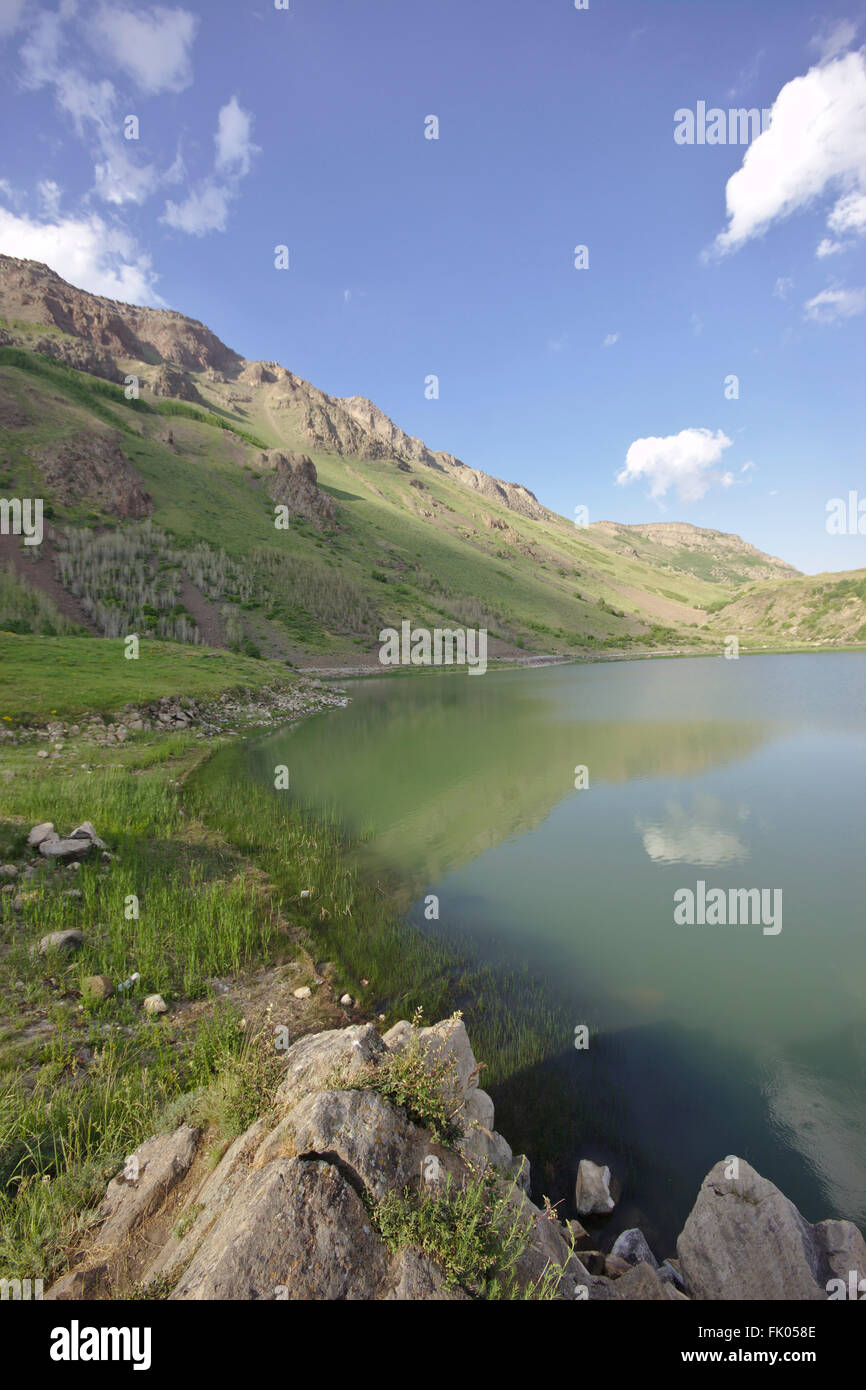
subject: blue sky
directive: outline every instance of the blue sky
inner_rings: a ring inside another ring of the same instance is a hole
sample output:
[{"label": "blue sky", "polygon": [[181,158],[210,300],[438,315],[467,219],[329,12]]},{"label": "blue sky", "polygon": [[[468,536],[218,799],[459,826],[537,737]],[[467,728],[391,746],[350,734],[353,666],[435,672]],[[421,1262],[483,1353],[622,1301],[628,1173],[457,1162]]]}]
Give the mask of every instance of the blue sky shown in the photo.
[{"label": "blue sky", "polygon": [[[864,407],[866,278],[866,27],[858,5],[775,0],[588,1],[528,0],[290,0],[287,12],[267,0],[149,5],[0,0],[0,43],[7,96],[0,119],[0,250],[46,261],[73,283],[114,297],[167,305],[204,321],[245,357],[277,360],[331,394],[368,396],[408,431],[495,475],[523,482],[565,516],[586,505],[591,520],[683,520],[732,532],[810,572],[866,565],[866,538],[827,534],[826,502],[855,490],[866,503]],[[772,127],[748,144],[676,144],[674,112],[707,108],[772,108]],[[289,246],[290,270],[274,269],[274,246]],[[589,268],[574,269],[574,246],[589,247]],[[139,118],[139,139],[123,139],[126,116]],[[425,139],[425,117],[438,117],[439,139]],[[429,375],[439,377],[439,399],[424,397]],[[728,376],[739,377],[739,398],[725,399]]]}]

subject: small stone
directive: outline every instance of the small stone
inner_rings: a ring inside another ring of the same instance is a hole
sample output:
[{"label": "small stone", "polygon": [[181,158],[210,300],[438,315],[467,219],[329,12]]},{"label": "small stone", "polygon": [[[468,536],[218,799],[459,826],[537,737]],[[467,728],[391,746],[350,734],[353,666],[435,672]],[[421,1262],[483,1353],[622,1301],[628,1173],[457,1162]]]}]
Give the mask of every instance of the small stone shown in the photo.
[{"label": "small stone", "polygon": [[605,1257],[603,1253],[596,1250],[583,1250],[579,1257],[580,1261],[589,1273],[598,1276],[605,1274]]},{"label": "small stone", "polygon": [[55,836],[55,829],[53,823],[49,822],[44,822],[36,825],[31,829],[28,835],[28,845],[35,847],[39,846],[43,840]]},{"label": "small stone", "polygon": [[18,870],[16,866],[12,864],[0,865],[0,877],[11,879],[18,877]]},{"label": "small stone", "polygon": [[293,992],[293,996],[298,999],[305,999],[310,997],[312,992],[309,986],[305,986],[297,988]]},{"label": "small stone", "polygon": [[[607,1256],[604,1262],[604,1268],[603,1273],[608,1277],[612,1279],[616,1279],[629,1272],[632,1267],[626,1260],[618,1256],[612,1254]],[[583,1255],[579,1258],[583,1259]]]},{"label": "small stone", "polygon": [[85,1002],[100,1002],[112,996],[114,989],[112,981],[107,975],[95,975],[84,978],[81,985],[81,994]]},{"label": "small stone", "polygon": [[347,993],[340,997],[340,1004],[345,1007],[350,1008],[354,1006],[354,1002],[353,997]]},{"label": "small stone", "polygon": [[51,950],[55,950],[70,953],[80,948],[84,942],[84,934],[79,930],[73,929],[51,932],[43,937],[39,943],[38,954],[42,955]]},{"label": "small stone", "polygon": [[143,1003],[143,1007],[146,1014],[150,1016],[160,1015],[167,1012],[168,1007],[161,995],[157,993],[145,997]]},{"label": "small stone", "polygon": [[47,750],[37,750],[37,757],[41,758],[46,759],[48,758],[49,754]]},{"label": "small stone", "polygon": [[304,899],[311,897],[310,890],[302,890],[300,894],[301,898]]},{"label": "small stone", "polygon": [[603,1167],[585,1159],[579,1163],[576,1185],[575,1200],[579,1215],[606,1214],[614,1209],[615,1204],[609,1189],[611,1175],[608,1166]]}]

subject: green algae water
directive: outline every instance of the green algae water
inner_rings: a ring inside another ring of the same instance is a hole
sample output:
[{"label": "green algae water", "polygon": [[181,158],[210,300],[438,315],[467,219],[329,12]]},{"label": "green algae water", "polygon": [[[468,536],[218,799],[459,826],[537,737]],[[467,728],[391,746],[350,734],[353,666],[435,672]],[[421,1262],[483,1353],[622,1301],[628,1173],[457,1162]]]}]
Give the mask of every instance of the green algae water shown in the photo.
[{"label": "green algae water", "polygon": [[[272,787],[276,764],[289,767],[291,796],[316,814],[334,817],[352,842],[359,867],[395,899],[408,925],[454,950],[463,965],[448,981],[449,998],[463,1010],[497,1108],[497,1128],[532,1160],[535,1195],[546,1192],[570,1215],[578,1158],[608,1162],[622,1189],[616,1213],[594,1232],[606,1247],[620,1229],[639,1223],[661,1255],[670,1254],[703,1177],[717,1159],[739,1154],[784,1190],[810,1220],[836,1215],[864,1224],[863,1114],[866,791],[866,656],[855,653],[569,665],[530,670],[349,681],[351,704],[247,745],[242,769],[256,784]],[[685,891],[771,890],[778,918],[684,924],[675,920],[675,894]],[[487,968],[474,978],[469,960]]]}]

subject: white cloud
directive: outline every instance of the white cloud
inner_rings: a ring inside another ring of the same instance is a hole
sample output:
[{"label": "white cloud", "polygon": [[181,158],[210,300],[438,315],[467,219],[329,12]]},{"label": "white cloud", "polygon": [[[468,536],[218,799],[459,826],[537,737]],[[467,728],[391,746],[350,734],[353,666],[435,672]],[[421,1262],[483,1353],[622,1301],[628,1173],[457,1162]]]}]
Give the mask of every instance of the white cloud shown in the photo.
[{"label": "white cloud", "polygon": [[50,216],[58,216],[61,194],[60,186],[54,180],[41,180],[37,185],[37,190],[44,212]]},{"label": "white cloud", "polygon": [[773,290],[773,296],[783,300],[787,298],[789,291],[794,287],[794,280],[788,277],[778,277]]},{"label": "white cloud", "polygon": [[107,51],[116,63],[131,76],[143,92],[153,94],[168,91],[178,92],[189,86],[193,80],[190,52],[199,23],[198,17],[188,11],[157,6],[150,10],[140,9],[134,11],[104,5],[93,20],[90,38],[99,51]]},{"label": "white cloud", "polygon": [[216,152],[216,166],[218,170],[244,176],[249,172],[252,157],[260,151],[251,141],[252,116],[240,106],[235,96],[219,110],[217,131],[215,136]]},{"label": "white cloud", "polygon": [[130,234],[95,215],[59,217],[50,222],[38,222],[0,208],[0,251],[12,256],[45,262],[70,283],[88,291],[132,303],[163,304],[154,287],[155,279],[149,255],[139,252]]},{"label": "white cloud", "polygon": [[617,484],[624,485],[643,477],[650,481],[650,496],[655,499],[665,496],[669,488],[674,488],[683,502],[694,501],[704,496],[712,482],[722,480],[710,470],[721,459],[723,451],[733,443],[720,429],[714,433],[707,428],[685,428],[676,435],[661,437],[648,437],[635,440],[628,449],[625,467],[616,477]]},{"label": "white cloud", "polygon": [[621,336],[619,332],[606,334],[602,344],[605,348],[613,346],[619,340]]},{"label": "white cloud", "polygon": [[181,202],[167,201],[161,221],[190,235],[203,236],[209,232],[225,230],[231,201],[237,196],[239,180],[249,172],[252,159],[259,151],[251,139],[252,116],[242,108],[233,96],[219,111],[215,139],[216,152],[214,173],[189,192]]},{"label": "white cloud", "polygon": [[209,232],[225,230],[232,193],[227,187],[208,181],[198,189],[193,191],[180,203],[167,201],[162,219],[167,224],[190,235],[202,236]]},{"label": "white cloud", "polygon": [[726,188],[728,224],[710,249],[717,254],[731,253],[752,238],[763,234],[773,222],[786,217],[828,192],[842,193],[831,216],[838,216],[852,194],[866,194],[866,60],[859,50],[815,67],[784,85],[772,107],[771,125],[748,146],[741,168],[729,179]]},{"label": "white cloud", "polygon": [[851,234],[858,235],[866,232],[866,193],[852,193],[840,199],[832,210],[826,222],[830,230],[839,235]]},{"label": "white cloud", "polygon": [[804,304],[804,317],[818,322],[831,323],[859,315],[866,310],[866,288],[847,289],[839,287],[825,289]]},{"label": "white cloud", "polygon": [[102,199],[117,206],[129,202],[140,204],[151,194],[162,180],[153,164],[138,162],[133,158],[130,143],[123,139],[115,89],[108,79],[92,81],[75,68],[65,65],[61,55],[64,42],[63,18],[70,13],[68,6],[57,13],[42,13],[21,50],[23,85],[35,90],[51,85],[59,106],[71,118],[77,135],[84,140],[94,138],[94,189]]},{"label": "white cloud", "polygon": [[846,245],[840,242],[834,241],[828,238],[823,238],[819,243],[816,249],[816,257],[822,259],[832,255],[840,253],[846,249]]}]

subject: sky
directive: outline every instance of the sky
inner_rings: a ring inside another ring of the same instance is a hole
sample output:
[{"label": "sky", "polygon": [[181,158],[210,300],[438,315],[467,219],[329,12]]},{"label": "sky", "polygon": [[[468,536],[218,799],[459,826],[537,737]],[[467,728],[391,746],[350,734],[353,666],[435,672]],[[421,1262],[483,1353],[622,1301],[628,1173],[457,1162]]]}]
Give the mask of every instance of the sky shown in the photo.
[{"label": "sky", "polygon": [[[0,57],[5,95],[0,120],[0,251],[45,262],[76,286],[126,301],[169,307],[201,320],[246,358],[277,361],[332,395],[366,395],[407,431],[493,475],[524,483],[560,514],[626,522],[683,521],[734,533],[810,573],[865,565],[866,533],[866,46],[866,12],[850,0],[589,0],[323,0],[218,0],[149,6],[86,0],[0,0]],[[827,531],[832,501],[844,500],[846,535]],[[726,113],[742,108],[770,113],[742,130]]]}]

